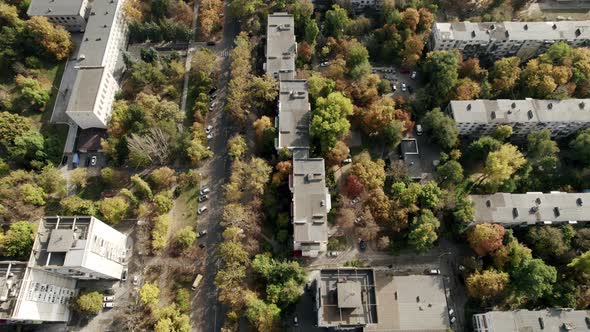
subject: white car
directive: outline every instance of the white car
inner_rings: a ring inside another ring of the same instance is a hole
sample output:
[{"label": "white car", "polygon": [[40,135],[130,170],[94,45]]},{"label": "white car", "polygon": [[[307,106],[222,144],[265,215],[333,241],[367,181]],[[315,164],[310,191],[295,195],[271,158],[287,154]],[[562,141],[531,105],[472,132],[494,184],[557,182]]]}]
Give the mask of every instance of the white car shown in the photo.
[{"label": "white car", "polygon": [[213,138],[213,134],[211,133],[210,132],[207,136],[207,139],[212,139]]},{"label": "white car", "polygon": [[211,190],[207,187],[205,187],[200,190],[200,195],[205,195],[209,193],[210,191]]},{"label": "white car", "polygon": [[416,132],[418,136],[419,134],[419,136],[423,134],[423,126],[422,128],[421,124],[418,124],[416,127]]},{"label": "white car", "polygon": [[207,211],[207,207],[205,206],[201,207],[197,210],[198,215],[200,215],[206,211]]},{"label": "white car", "polygon": [[339,252],[337,251],[329,251],[327,254],[328,257],[337,257],[339,254]]},{"label": "white car", "polygon": [[412,78],[410,79],[415,79],[417,74],[417,72],[416,71],[412,71],[410,77]]},{"label": "white car", "polygon": [[325,62],[321,62],[320,65],[321,67],[325,67],[329,65],[329,61],[323,61]]},{"label": "white car", "polygon": [[138,275],[134,275],[133,280],[132,282],[134,286],[137,286],[139,283],[139,279]]},{"label": "white car", "polygon": [[97,162],[97,156],[92,156],[90,164],[92,165],[90,166],[95,166]]},{"label": "white car", "polygon": [[405,83],[402,83],[401,88],[401,90],[405,92],[407,89],[407,87]]},{"label": "white car", "polygon": [[114,307],[114,303],[112,302],[106,302],[104,303],[103,304],[103,308],[109,309]]},{"label": "white car", "polygon": [[348,158],[343,160],[343,164],[349,164],[353,161],[352,160],[351,158]]},{"label": "white car", "polygon": [[209,109],[209,111],[213,111],[216,105],[217,105],[217,101],[213,101],[210,106]]},{"label": "white car", "polygon": [[211,132],[213,128],[213,127],[212,125],[208,125],[205,130],[205,131],[207,134],[211,133]]},{"label": "white car", "polygon": [[110,302],[114,301],[114,296],[104,296],[103,298],[103,302]]}]

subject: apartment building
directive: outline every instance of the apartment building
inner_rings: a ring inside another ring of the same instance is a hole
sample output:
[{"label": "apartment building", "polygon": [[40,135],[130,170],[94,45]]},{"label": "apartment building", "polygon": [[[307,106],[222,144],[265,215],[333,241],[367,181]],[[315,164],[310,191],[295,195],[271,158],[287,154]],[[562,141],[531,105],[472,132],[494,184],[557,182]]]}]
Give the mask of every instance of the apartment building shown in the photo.
[{"label": "apartment building", "polygon": [[27,15],[31,17],[36,16],[46,17],[48,21],[54,24],[63,26],[66,30],[74,32],[85,31],[86,23],[85,17],[88,6],[88,0],[32,0],[27,11]]},{"label": "apartment building", "polygon": [[546,332],[575,331],[590,331],[590,311],[583,310],[563,309],[546,309],[533,311],[527,310],[503,311],[492,311],[481,314],[473,315],[473,326],[474,332]]},{"label": "apartment building", "polygon": [[268,15],[267,31],[266,38],[266,60],[264,67],[266,73],[271,75],[277,80],[293,80],[295,77],[295,61],[297,54],[297,45],[294,32],[294,20],[293,15],[283,12],[279,12]]},{"label": "apartment building", "polygon": [[590,221],[590,193],[569,193],[554,191],[549,193],[531,192],[521,194],[499,193],[488,195],[469,195],[475,210],[475,216],[473,222],[477,224],[484,223],[494,223],[501,224],[506,227],[526,227],[530,225],[578,224]]},{"label": "apartment building", "polygon": [[562,138],[573,134],[582,129],[590,127],[590,99],[545,100],[533,99],[523,100],[471,100],[451,101],[445,112],[456,121],[460,136],[476,137],[491,134],[498,125],[508,125],[513,127],[513,139],[524,139],[529,134],[544,129],[548,129],[554,138]]},{"label": "apartment building", "polygon": [[127,28],[122,8],[124,0],[95,0],[93,4],[85,31],[76,61],[77,74],[66,111],[67,115],[82,129],[93,128],[106,128],[112,112],[112,105],[115,94],[119,88],[117,81],[114,76],[118,57],[120,50],[125,48],[127,41]]},{"label": "apartment building", "polygon": [[[306,156],[295,155],[293,159],[293,173],[290,177],[290,187],[293,194],[291,210],[292,210],[292,219],[294,230],[293,248],[296,256],[316,257],[321,253],[327,251],[328,235],[327,215],[331,208],[331,198],[328,187],[326,187],[324,158],[310,158]],[[296,151],[296,155],[301,152],[306,155],[308,150]]]},{"label": "apartment building", "polygon": [[46,217],[40,222],[33,249],[29,262],[29,267],[39,269],[73,279],[86,280],[104,279],[117,280],[121,278],[125,263],[127,238],[126,236],[96,218],[88,216],[64,217]]},{"label": "apartment building", "polygon": [[310,144],[309,130],[311,113],[311,107],[309,101],[308,91],[307,87],[308,85],[306,80],[281,80],[279,83],[278,115],[275,119],[275,126],[278,132],[278,137],[275,143],[276,150],[280,150],[284,148],[293,149],[308,149]]},{"label": "apartment building", "polygon": [[464,58],[487,56],[493,59],[512,56],[517,56],[525,60],[544,52],[553,44],[560,41],[566,42],[573,47],[580,47],[589,45],[590,39],[590,21],[525,22],[496,22],[474,23],[465,20],[465,22],[443,23],[435,23],[429,39],[429,50],[451,50],[456,49],[462,52]]}]

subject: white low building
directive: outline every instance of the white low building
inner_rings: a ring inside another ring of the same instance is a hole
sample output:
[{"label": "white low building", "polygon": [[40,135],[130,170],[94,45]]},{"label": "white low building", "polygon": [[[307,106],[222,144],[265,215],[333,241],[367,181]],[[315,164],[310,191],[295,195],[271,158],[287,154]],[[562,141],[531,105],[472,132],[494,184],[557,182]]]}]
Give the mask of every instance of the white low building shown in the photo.
[{"label": "white low building", "polygon": [[271,75],[277,80],[291,80],[295,78],[295,61],[297,54],[297,45],[294,30],[294,20],[293,15],[283,12],[279,12],[268,15],[266,54],[266,60],[264,67],[266,73]]},{"label": "white low building", "polygon": [[73,31],[84,31],[86,26],[85,16],[88,6],[88,0],[32,0],[27,11],[27,15],[31,17],[36,16],[46,17],[51,23],[63,26],[66,30]]},{"label": "white low building", "polygon": [[84,35],[81,43],[76,61],[77,74],[66,111],[67,115],[82,129],[93,128],[106,128],[112,112],[112,106],[115,94],[120,88],[114,76],[115,68],[117,63],[119,52],[125,48],[127,41],[127,27],[122,8],[124,0],[95,0],[92,7]]}]

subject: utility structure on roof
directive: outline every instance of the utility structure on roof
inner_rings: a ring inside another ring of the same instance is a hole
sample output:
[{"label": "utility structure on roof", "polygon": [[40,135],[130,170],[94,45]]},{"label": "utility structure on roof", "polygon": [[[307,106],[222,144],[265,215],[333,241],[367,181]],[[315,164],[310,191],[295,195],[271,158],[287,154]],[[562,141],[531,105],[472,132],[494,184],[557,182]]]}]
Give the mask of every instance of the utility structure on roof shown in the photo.
[{"label": "utility structure on roof", "polygon": [[294,20],[293,15],[283,12],[279,12],[268,15],[267,31],[266,38],[266,60],[264,67],[266,73],[272,75],[277,81],[286,80],[291,80],[295,78],[295,61],[297,54],[297,45],[294,30]]},{"label": "utility structure on roof", "polygon": [[85,17],[88,9],[88,0],[32,0],[27,11],[27,15],[31,17],[36,16],[46,17],[48,21],[54,24],[63,26],[66,30],[73,31],[84,31],[86,27],[86,21]]},{"label": "utility structure on roof", "polygon": [[120,51],[126,47],[127,39],[127,26],[123,12],[122,7],[125,0],[94,0],[84,35],[80,46],[77,59],[70,61],[76,61],[76,78],[66,110],[66,114],[82,129],[93,128],[106,128],[112,113],[112,106],[115,94],[119,88],[115,75],[115,70]]},{"label": "utility structure on roof", "polygon": [[473,316],[473,331],[478,332],[550,332],[573,331],[577,332],[590,331],[590,311],[584,310],[560,309],[551,309],[547,309],[531,311],[527,310],[503,311],[492,311],[481,314],[477,314]]},{"label": "utility structure on roof", "polygon": [[434,51],[443,50],[460,50],[464,58],[487,56],[493,59],[514,56],[518,56],[523,61],[542,53],[555,43],[562,41],[573,47],[587,46],[590,41],[590,21],[566,21],[544,22],[496,22],[474,23],[466,21],[450,23],[434,23],[429,40],[429,48]]},{"label": "utility structure on roof", "polygon": [[453,100],[449,104],[445,112],[454,119],[460,135],[476,138],[485,135],[490,135],[498,125],[510,125],[513,129],[513,139],[524,139],[529,134],[544,129],[549,129],[553,138],[561,138],[566,137],[590,126],[590,99],[541,100],[537,99],[511,100],[502,99],[498,100]]},{"label": "utility structure on roof", "polygon": [[475,211],[474,223],[496,223],[508,227],[526,227],[532,225],[546,225],[587,223],[590,219],[590,193],[569,193],[554,191],[549,193],[529,192],[522,194],[498,193],[487,195],[470,195],[469,197],[473,204]]}]

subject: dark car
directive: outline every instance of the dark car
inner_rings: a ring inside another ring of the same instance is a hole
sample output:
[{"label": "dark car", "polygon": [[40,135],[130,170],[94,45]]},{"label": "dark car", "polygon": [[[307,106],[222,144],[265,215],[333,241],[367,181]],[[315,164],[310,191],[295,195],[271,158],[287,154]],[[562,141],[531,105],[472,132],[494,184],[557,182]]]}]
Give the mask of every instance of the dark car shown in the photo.
[{"label": "dark car", "polygon": [[198,202],[203,202],[207,200],[208,200],[209,196],[208,198],[208,195],[203,195],[199,197]]},{"label": "dark car", "polygon": [[106,288],[108,289],[105,289],[102,293],[106,295],[113,295],[115,294],[115,290],[111,288]]},{"label": "dark car", "polygon": [[213,41],[208,41],[207,44],[207,46],[214,46],[217,44]]},{"label": "dark car", "polygon": [[64,155],[62,159],[62,165],[66,165],[68,160],[68,156]]},{"label": "dark car", "polygon": [[366,250],[367,246],[367,242],[363,240],[360,240],[359,243],[359,247],[362,251]]},{"label": "dark car", "polygon": [[414,90],[412,86],[407,86],[408,91],[411,95],[412,94]]}]

